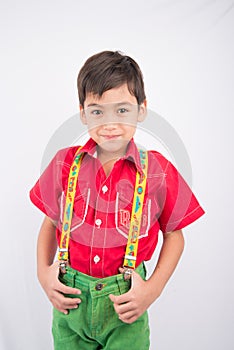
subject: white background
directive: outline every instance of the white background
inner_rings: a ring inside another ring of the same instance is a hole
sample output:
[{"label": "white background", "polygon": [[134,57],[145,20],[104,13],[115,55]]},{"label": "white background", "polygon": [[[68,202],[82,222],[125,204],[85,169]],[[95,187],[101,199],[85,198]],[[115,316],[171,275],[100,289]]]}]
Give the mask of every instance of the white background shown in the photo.
[{"label": "white background", "polygon": [[[179,134],[185,145],[193,167],[193,188],[206,212],[205,216],[184,230],[186,238],[186,248],[180,263],[163,294],[150,309],[151,339],[151,350],[198,350],[231,350],[234,346],[233,332],[234,324],[233,233],[232,222],[234,210],[233,201],[233,128],[234,94],[234,52],[233,45],[234,23],[234,2],[230,0],[210,0],[112,1],[60,1],[8,0],[0,3],[1,62],[0,68],[1,110],[1,224],[0,267],[1,277],[0,320],[0,348],[4,350],[52,350],[52,341],[50,332],[51,308],[36,278],[36,238],[43,216],[29,201],[28,192],[40,175],[42,158],[47,144],[59,126],[77,112],[76,77],[79,69],[90,55],[106,49],[122,51],[136,59],[143,71],[149,107],[167,120]],[[156,263],[154,259],[148,269]]]}]

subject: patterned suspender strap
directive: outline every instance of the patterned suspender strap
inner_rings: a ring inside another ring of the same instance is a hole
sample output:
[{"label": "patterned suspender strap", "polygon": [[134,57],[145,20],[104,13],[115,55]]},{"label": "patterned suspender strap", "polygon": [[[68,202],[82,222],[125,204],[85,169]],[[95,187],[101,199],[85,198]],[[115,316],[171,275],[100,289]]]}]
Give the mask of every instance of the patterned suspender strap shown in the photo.
[{"label": "patterned suspender strap", "polygon": [[131,217],[129,232],[124,261],[123,267],[125,268],[125,278],[128,279],[127,275],[131,275],[131,269],[135,269],[136,261],[137,257],[138,245],[141,223],[143,205],[147,179],[148,159],[147,151],[140,150],[139,151],[141,164],[143,171],[142,175],[137,171],[136,178],[132,210]]},{"label": "patterned suspender strap", "polygon": [[71,224],[73,213],[74,199],[76,191],[77,181],[83,155],[82,153],[79,154],[81,147],[79,147],[75,155],[69,174],[66,195],[66,199],[64,213],[63,217],[62,230],[59,249],[58,254],[58,260],[60,261],[61,271],[65,274],[65,267],[68,261],[69,257],[68,251],[69,247],[70,233]]}]

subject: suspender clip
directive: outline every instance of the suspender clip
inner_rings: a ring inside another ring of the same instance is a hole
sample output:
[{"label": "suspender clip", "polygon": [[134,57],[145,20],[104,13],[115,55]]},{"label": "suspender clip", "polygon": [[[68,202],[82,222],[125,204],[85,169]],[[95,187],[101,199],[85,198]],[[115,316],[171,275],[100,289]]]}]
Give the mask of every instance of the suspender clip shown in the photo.
[{"label": "suspender clip", "polygon": [[66,274],[66,271],[67,261],[63,260],[61,261],[60,261],[59,265],[61,275],[62,274]]},{"label": "suspender clip", "polygon": [[128,280],[131,279],[133,269],[125,267],[123,267],[124,271],[123,272],[124,280]]}]

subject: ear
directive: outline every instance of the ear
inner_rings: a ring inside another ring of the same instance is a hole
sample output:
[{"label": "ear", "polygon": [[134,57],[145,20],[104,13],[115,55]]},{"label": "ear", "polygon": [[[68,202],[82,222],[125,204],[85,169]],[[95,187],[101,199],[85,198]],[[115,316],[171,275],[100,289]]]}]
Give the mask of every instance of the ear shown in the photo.
[{"label": "ear", "polygon": [[144,102],[139,106],[138,121],[139,122],[143,122],[146,117],[147,113],[147,102],[145,99]]},{"label": "ear", "polygon": [[79,105],[80,112],[80,116],[81,122],[85,125],[87,125],[87,120],[84,109],[82,105]]}]

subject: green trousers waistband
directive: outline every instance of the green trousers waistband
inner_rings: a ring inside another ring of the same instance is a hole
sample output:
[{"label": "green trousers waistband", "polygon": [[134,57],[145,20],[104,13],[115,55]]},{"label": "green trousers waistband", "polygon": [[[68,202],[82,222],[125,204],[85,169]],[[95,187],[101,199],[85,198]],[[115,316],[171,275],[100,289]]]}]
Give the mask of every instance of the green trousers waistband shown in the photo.
[{"label": "green trousers waistband", "polygon": [[[76,270],[68,266],[66,269],[66,273],[60,276],[60,281],[66,285],[76,288],[80,288],[84,292],[89,292],[93,297],[98,296],[107,295],[111,293],[118,287],[121,293],[125,293],[130,288],[131,284],[131,280],[125,280],[123,274],[119,274],[103,278],[98,278],[87,275]],[[144,263],[141,263],[135,270],[141,277],[145,279],[146,271]]]}]

